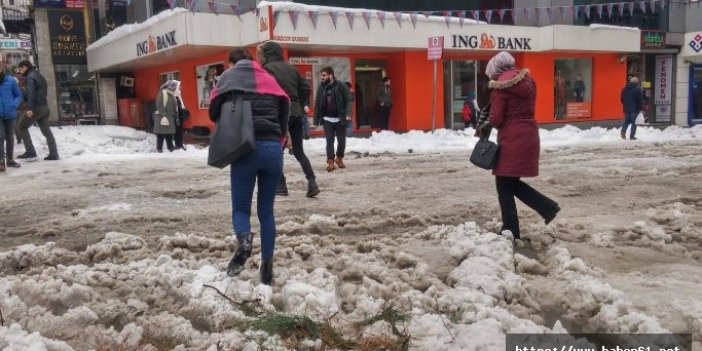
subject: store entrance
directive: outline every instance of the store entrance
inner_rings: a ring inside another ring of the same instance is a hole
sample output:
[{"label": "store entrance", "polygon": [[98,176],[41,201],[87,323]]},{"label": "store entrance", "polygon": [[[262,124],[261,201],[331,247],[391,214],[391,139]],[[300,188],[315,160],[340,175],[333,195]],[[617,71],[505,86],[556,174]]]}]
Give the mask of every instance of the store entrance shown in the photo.
[{"label": "store entrance", "polygon": [[468,123],[464,122],[463,115],[463,107],[469,100],[476,99],[479,107],[484,106],[489,99],[489,91],[487,87],[489,80],[484,73],[487,61],[469,60],[453,60],[449,61],[444,61],[444,128],[449,129],[464,129]]},{"label": "store entrance", "polygon": [[379,105],[376,97],[385,72],[386,64],[385,60],[357,60],[355,67],[355,85],[353,88],[355,93],[356,123],[356,128],[360,129],[377,128],[381,127],[379,115]]}]

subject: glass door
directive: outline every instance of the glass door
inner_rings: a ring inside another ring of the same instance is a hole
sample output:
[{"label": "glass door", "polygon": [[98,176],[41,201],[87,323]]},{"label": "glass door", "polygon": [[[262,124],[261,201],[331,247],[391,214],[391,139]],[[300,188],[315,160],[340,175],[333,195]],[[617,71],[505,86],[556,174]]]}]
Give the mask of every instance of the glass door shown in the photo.
[{"label": "glass door", "polygon": [[453,60],[444,62],[444,128],[449,129],[461,129],[465,128],[466,124],[463,119],[463,106],[467,102],[469,95],[474,97],[477,89],[477,78],[476,61],[472,60]]},{"label": "glass door", "polygon": [[690,69],[690,100],[688,116],[689,118],[689,125],[702,124],[702,65],[692,65]]}]

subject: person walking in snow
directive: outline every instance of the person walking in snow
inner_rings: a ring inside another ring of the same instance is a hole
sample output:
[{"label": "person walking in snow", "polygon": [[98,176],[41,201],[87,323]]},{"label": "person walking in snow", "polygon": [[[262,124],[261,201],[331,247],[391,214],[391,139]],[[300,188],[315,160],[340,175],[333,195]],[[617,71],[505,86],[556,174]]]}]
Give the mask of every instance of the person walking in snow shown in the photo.
[{"label": "person walking in snow", "polygon": [[[352,106],[353,100],[349,89],[345,84],[336,80],[333,68],[329,66],[322,68],[320,73],[321,83],[318,88],[315,97],[315,106],[314,110],[315,120],[315,125],[323,124],[326,139],[327,171],[331,172],[335,170],[337,166],[341,168],[347,167],[343,161],[346,143],[346,127],[347,123],[351,123],[352,117]],[[334,149],[335,138],[338,142],[338,146],[335,154]]]},{"label": "person walking in snow", "polygon": [[176,98],[177,112],[175,122],[174,145],[175,149],[187,150],[183,143],[184,126],[184,122],[189,118],[190,112],[186,109],[182,98],[181,89],[181,82],[177,80],[173,80],[176,84],[176,88],[172,95]]},{"label": "person walking in snow", "polygon": [[158,94],[157,93],[155,104],[156,110],[153,116],[153,132],[157,137],[157,141],[156,146],[159,153],[163,153],[163,143],[165,139],[168,150],[171,152],[175,150],[173,143],[173,136],[176,130],[175,124],[178,113],[178,104],[176,96],[176,90],[180,87],[180,82],[175,80],[169,80],[162,85]]},{"label": "person walking in snow", "polygon": [[7,166],[15,168],[21,166],[13,160],[13,155],[15,138],[14,136],[17,113],[17,109],[22,100],[22,95],[17,82],[14,77],[5,73],[4,64],[0,60],[0,172],[4,172]]},{"label": "person walking in snow", "polygon": [[627,85],[621,90],[621,101],[623,106],[624,116],[624,121],[622,126],[620,135],[622,139],[626,139],[626,133],[629,125],[631,125],[630,140],[637,140],[635,136],[637,127],[635,122],[638,114],[643,110],[643,104],[642,91],[638,84],[639,82],[637,77],[632,77]]},{"label": "person walking in snow", "polygon": [[209,111],[210,118],[217,123],[225,102],[235,100],[236,96],[243,94],[246,100],[250,100],[256,146],[252,152],[241,157],[231,164],[231,176],[232,220],[235,234],[238,242],[238,247],[227,268],[227,276],[234,277],[240,273],[251,254],[253,237],[250,220],[253,192],[258,181],[257,212],[260,224],[261,236],[261,254],[260,277],[261,283],[271,285],[273,276],[273,260],[276,233],[274,211],[276,189],[283,172],[283,155],[281,143],[287,133],[290,101],[289,97],[272,76],[251,59],[250,55],[244,48],[235,48],[229,54],[228,60],[230,68],[223,73],[215,88],[217,93],[211,101]]},{"label": "person walking in snow", "polygon": [[497,139],[500,146],[497,164],[493,172],[496,179],[496,186],[503,224],[501,230],[511,231],[516,246],[521,238],[515,197],[540,214],[548,225],[561,209],[557,203],[539,192],[521,180],[522,177],[538,177],[540,145],[539,134],[534,115],[536,96],[536,83],[529,75],[528,69],[516,70],[514,58],[508,52],[500,52],[488,61],[486,68],[486,74],[491,80],[489,84],[491,91],[488,121],[481,122],[478,128],[479,136],[485,135],[492,126],[499,130]]},{"label": "person walking in snow", "polygon": [[18,159],[33,159],[37,157],[36,151],[33,144],[29,129],[34,123],[37,123],[46,140],[49,150],[49,155],[43,160],[59,160],[56,142],[49,125],[50,110],[47,101],[47,84],[45,78],[38,72],[30,61],[24,60],[19,63],[19,69],[26,79],[27,97],[26,95],[27,108],[20,124],[20,136],[25,147],[25,152],[21,155],[17,156]]},{"label": "person walking in snow", "polygon": [[[319,194],[320,190],[316,182],[315,175],[309,160],[303,150],[304,126],[307,117],[303,110],[302,102],[307,102],[312,91],[309,83],[303,78],[295,67],[283,60],[283,49],[278,43],[269,41],[261,44],[257,48],[258,61],[266,71],[272,75],[291,100],[289,123],[289,132],[292,153],[302,168],[308,183],[306,197],[314,197]],[[278,187],[277,195],[288,196],[288,191],[285,177],[283,173]]]}]

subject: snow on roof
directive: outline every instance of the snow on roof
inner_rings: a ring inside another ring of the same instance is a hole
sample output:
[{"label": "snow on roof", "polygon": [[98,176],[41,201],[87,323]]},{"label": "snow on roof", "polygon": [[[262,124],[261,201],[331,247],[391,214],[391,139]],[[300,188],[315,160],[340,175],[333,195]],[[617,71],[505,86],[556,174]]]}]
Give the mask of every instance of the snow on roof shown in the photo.
[{"label": "snow on roof", "polygon": [[589,27],[594,30],[599,29],[615,29],[633,31],[639,31],[640,29],[636,27],[628,27],[611,25],[599,24],[590,24]]},{"label": "snow on roof", "polygon": [[145,21],[140,23],[128,24],[123,25],[113,30],[97,41],[88,46],[87,50],[95,49],[114,41],[151,26],[165,19],[180,13],[189,11],[184,8],[178,7],[177,8],[164,10],[157,15],[149,18]]},{"label": "snow on roof", "polygon": [[[271,5],[274,11],[283,11],[292,12],[294,11],[306,13],[308,11],[315,11],[321,13],[325,12],[338,11],[357,13],[370,12],[372,17],[378,18],[377,12],[384,12],[392,14],[392,11],[383,11],[375,9],[355,8],[351,8],[324,6],[310,5],[286,1],[268,1],[264,0],[259,3],[258,8],[259,8]],[[446,20],[444,16],[424,16],[422,13],[422,16],[418,16],[416,21],[421,21],[440,22],[445,23]],[[485,22],[467,18],[463,18],[463,24],[488,24]],[[459,23],[460,18],[451,16],[448,20],[452,23]],[[402,11],[402,19],[410,19],[410,14]]]}]

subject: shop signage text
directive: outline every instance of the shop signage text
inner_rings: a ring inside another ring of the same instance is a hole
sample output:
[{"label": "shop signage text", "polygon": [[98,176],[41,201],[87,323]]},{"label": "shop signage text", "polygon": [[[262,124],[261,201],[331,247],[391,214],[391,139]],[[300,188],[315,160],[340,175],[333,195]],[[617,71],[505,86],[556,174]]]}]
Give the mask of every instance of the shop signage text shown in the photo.
[{"label": "shop signage text", "polygon": [[427,52],[428,56],[428,60],[440,60],[443,52],[444,38],[443,36],[439,37],[430,37],[428,41],[428,48]]},{"label": "shop signage text", "polygon": [[454,48],[461,48],[499,50],[532,50],[531,43],[532,38],[520,37],[508,37],[488,35],[487,33],[483,33],[479,36],[475,35],[453,35],[452,46]]},{"label": "shop signage text", "polygon": [[291,57],[288,59],[288,63],[294,65],[322,65],[322,63],[321,59],[317,58],[307,58],[295,57]]},{"label": "shop signage text", "polygon": [[665,47],[665,40],[666,36],[665,32],[659,31],[647,31],[643,30],[645,31],[641,31],[641,48],[660,48]]},{"label": "shop signage text", "polygon": [[308,36],[291,36],[279,35],[275,35],[274,37],[273,35],[273,40],[284,42],[302,42],[306,43],[310,41]]},{"label": "shop signage text", "polygon": [[591,118],[591,103],[587,102],[567,102],[566,113],[568,118]]},{"label": "shop signage text", "polygon": [[84,25],[83,14],[81,11],[49,11],[48,14],[52,57],[54,64],[87,64],[85,52],[86,46],[85,29]]},{"label": "shop signage text", "polygon": [[0,39],[0,48],[3,49],[31,49],[32,45],[31,41],[20,40],[16,39]]},{"label": "shop signage text", "polygon": [[655,63],[655,85],[654,92],[655,90],[654,105],[667,105],[671,104],[672,84],[672,55],[657,55]]},{"label": "shop signage text", "polygon": [[171,47],[178,45],[175,36],[176,31],[175,30],[162,35],[154,36],[149,36],[147,40],[140,42],[136,44],[137,54],[138,57],[158,51]]}]

